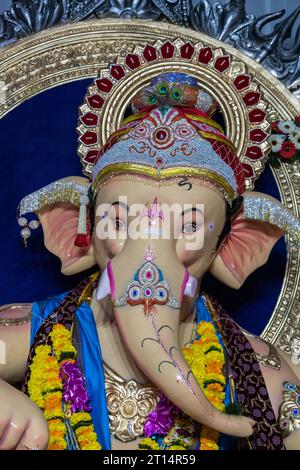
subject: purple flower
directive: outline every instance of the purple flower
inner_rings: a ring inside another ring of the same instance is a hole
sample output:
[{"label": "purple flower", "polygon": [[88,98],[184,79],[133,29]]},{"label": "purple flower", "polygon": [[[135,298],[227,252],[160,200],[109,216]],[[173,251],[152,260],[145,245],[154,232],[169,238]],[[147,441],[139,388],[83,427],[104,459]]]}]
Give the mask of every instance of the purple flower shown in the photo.
[{"label": "purple flower", "polygon": [[278,445],[281,444],[281,438],[280,440],[279,436],[273,436],[272,439],[272,441],[274,445]]},{"label": "purple flower", "polygon": [[255,392],[255,387],[254,387],[250,385],[248,388],[248,390],[249,394],[253,395]]},{"label": "purple flower", "polygon": [[253,411],[253,415],[256,417],[260,417],[261,415],[261,411],[258,409],[254,409]]},{"label": "purple flower", "polygon": [[268,411],[266,414],[267,419],[269,420],[273,420],[274,418],[274,413],[272,411]]},{"label": "purple flower", "polygon": [[71,402],[71,407],[72,413],[79,411],[83,411],[87,412],[91,410],[91,408],[88,404],[89,400],[89,397],[85,389],[83,377],[79,366],[78,362],[74,363],[67,361],[62,366],[60,371],[60,375],[63,379],[63,398],[65,402]]},{"label": "purple flower", "polygon": [[180,413],[180,410],[174,405],[170,401],[165,395],[161,394],[160,399],[155,410],[150,413],[146,422],[144,426],[144,433],[147,438],[154,434],[167,434],[173,426],[176,415],[177,417]]},{"label": "purple flower", "polygon": [[265,387],[261,387],[259,391],[260,391],[260,394],[265,396],[266,394],[267,396],[267,389]]}]

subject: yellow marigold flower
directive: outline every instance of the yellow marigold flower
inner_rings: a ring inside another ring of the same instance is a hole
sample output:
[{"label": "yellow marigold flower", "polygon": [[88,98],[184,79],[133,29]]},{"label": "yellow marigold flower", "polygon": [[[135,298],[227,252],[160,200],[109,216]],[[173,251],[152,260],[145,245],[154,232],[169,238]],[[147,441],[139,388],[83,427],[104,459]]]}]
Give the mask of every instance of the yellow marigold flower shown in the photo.
[{"label": "yellow marigold flower", "polygon": [[186,447],[184,446],[177,445],[173,445],[168,448],[171,450],[186,450]]},{"label": "yellow marigold flower", "polygon": [[44,415],[47,421],[52,419],[55,418],[64,418],[64,414],[62,410],[62,409],[57,408],[55,409],[45,409],[44,411]]},{"label": "yellow marigold flower", "polygon": [[224,386],[226,382],[224,375],[223,377],[223,374],[217,373],[207,373],[206,376],[206,380],[209,381],[213,380],[219,382],[221,382]]},{"label": "yellow marigold flower", "polygon": [[224,388],[221,384],[217,383],[210,383],[212,384],[208,384],[206,388],[208,389],[206,390],[218,392],[223,392],[223,388]]},{"label": "yellow marigold flower", "polygon": [[71,336],[71,331],[65,327],[61,324],[57,323],[53,328],[51,334],[51,338],[59,335],[64,336],[72,337]]},{"label": "yellow marigold flower", "polygon": [[204,354],[210,347],[214,347],[220,350],[221,348],[221,346],[219,342],[214,338],[215,339],[207,338],[201,338],[200,342],[202,347],[204,347],[203,352],[204,350]]},{"label": "yellow marigold flower", "polygon": [[142,440],[141,440],[139,445],[146,446],[152,449],[153,450],[158,450],[160,448],[158,443],[150,438],[146,438]]},{"label": "yellow marigold flower", "polygon": [[56,438],[52,440],[51,438],[49,439],[48,450],[64,450],[67,448],[67,444],[64,438],[56,439],[58,438]]},{"label": "yellow marigold flower", "polygon": [[40,345],[36,347],[35,351],[35,355],[34,359],[38,356],[46,356],[50,354],[51,354],[51,347],[47,345]]},{"label": "yellow marigold flower", "polygon": [[56,392],[52,392],[48,393],[45,397],[45,406],[49,409],[57,408],[57,407],[61,408],[62,404],[62,392],[58,391]]},{"label": "yellow marigold flower", "polygon": [[72,425],[73,426],[80,422],[81,421],[90,421],[91,419],[91,417],[89,413],[83,412],[79,412],[77,413],[73,413],[71,416],[70,421]]},{"label": "yellow marigold flower", "polygon": [[200,441],[200,450],[219,450],[219,447],[215,441],[209,439],[203,438],[201,438]]},{"label": "yellow marigold flower", "polygon": [[80,427],[76,430],[76,434],[78,437],[81,436],[86,436],[86,435],[94,432],[94,426],[92,425],[88,425],[90,426],[84,426]]},{"label": "yellow marigold flower", "polygon": [[49,420],[48,423],[49,428],[50,432],[54,432],[56,431],[62,433],[63,433],[67,430],[66,429],[64,422],[58,419],[52,419],[54,420]]},{"label": "yellow marigold flower", "polygon": [[97,442],[88,443],[88,442],[83,446],[80,445],[80,449],[84,451],[84,450],[88,451],[89,450],[100,450],[102,449],[101,445]]},{"label": "yellow marigold flower", "polygon": [[202,336],[203,332],[208,331],[214,333],[215,333],[215,328],[213,324],[209,322],[205,321],[200,321],[197,327],[197,332],[198,332],[200,336],[201,334]]}]

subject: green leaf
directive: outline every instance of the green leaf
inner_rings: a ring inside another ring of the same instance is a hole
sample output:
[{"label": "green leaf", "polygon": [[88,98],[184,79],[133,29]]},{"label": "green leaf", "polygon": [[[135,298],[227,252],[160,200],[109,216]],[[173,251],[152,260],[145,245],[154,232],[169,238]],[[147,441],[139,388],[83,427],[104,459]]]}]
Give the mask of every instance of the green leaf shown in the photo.
[{"label": "green leaf", "polygon": [[277,155],[278,154],[272,153],[269,159],[269,161],[270,165],[274,168],[280,168],[280,161]]}]

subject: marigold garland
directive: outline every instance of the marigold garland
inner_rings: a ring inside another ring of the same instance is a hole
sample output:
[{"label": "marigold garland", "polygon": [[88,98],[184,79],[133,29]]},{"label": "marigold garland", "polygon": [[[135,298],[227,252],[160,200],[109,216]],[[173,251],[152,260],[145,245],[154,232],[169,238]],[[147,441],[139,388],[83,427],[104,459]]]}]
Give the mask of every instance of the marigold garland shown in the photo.
[{"label": "marigold garland", "polygon": [[[197,332],[199,336],[192,344],[184,347],[182,352],[185,358],[198,382],[206,397],[215,408],[222,412],[226,411],[224,406],[226,380],[224,376],[223,369],[225,362],[225,358],[223,348],[218,338],[214,325],[210,322],[202,321],[197,325]],[[202,426],[200,440],[200,450],[218,450],[220,446],[217,445],[219,433],[211,429],[206,426]]]},{"label": "marigold garland", "polygon": [[[77,411],[72,413],[71,406],[67,403],[63,403],[63,393],[66,381],[62,373],[63,367],[66,363],[75,364],[77,353],[75,348],[72,343],[71,332],[61,324],[56,324],[49,335],[53,346],[38,346],[35,351],[35,355],[30,366],[30,378],[28,384],[28,389],[29,397],[41,408],[48,423],[50,436],[48,446],[48,450],[64,450],[68,447],[66,439],[67,431],[66,421],[69,420],[76,438],[80,450],[100,450],[101,446],[97,439],[91,416],[88,412]],[[88,406],[84,404],[85,408]]]},{"label": "marigold garland", "polygon": [[[100,450],[101,446],[97,439],[90,413],[85,411],[71,412],[71,408],[68,403],[63,405],[63,393],[65,382],[61,372],[65,363],[75,364],[77,353],[71,339],[71,332],[62,325],[56,324],[49,335],[53,346],[38,346],[35,351],[35,355],[30,366],[30,378],[28,384],[28,392],[30,397],[43,411],[49,426],[50,437],[48,446],[48,450],[65,450],[67,446],[66,436],[67,434],[66,419],[68,419],[75,435],[80,450]],[[190,345],[185,346],[182,351],[185,358],[205,395],[212,405],[223,413],[225,409],[224,401],[226,381],[223,372],[225,360],[224,352],[212,323],[201,320],[197,327],[197,339]],[[183,415],[175,418],[174,424],[169,434],[164,437],[163,441],[168,444],[169,450],[187,450],[191,435],[187,432],[185,437],[183,430],[189,429],[190,423]],[[219,432],[202,425],[200,440],[200,450],[219,450],[218,442]],[[156,450],[161,448],[160,444],[153,438],[145,438],[140,443],[139,448]]]}]

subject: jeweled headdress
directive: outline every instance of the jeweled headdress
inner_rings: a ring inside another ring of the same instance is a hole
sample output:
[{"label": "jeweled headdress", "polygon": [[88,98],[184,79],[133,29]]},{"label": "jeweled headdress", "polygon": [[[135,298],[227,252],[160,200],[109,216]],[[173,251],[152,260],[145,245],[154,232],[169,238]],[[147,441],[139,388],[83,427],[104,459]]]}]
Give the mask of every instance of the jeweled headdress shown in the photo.
[{"label": "jeweled headdress", "polygon": [[[79,152],[84,168],[84,173],[89,176],[89,186],[66,179],[54,183],[24,198],[20,203],[19,219],[23,226],[22,235],[25,239],[31,232],[24,217],[26,213],[40,210],[49,205],[59,202],[67,202],[80,207],[77,236],[74,244],[85,248],[90,242],[88,209],[90,201],[109,177],[116,175],[133,175],[160,180],[192,176],[211,183],[222,193],[229,204],[243,193],[243,217],[270,222],[300,241],[300,223],[289,210],[271,198],[245,193],[245,189],[252,189],[254,180],[263,169],[265,159],[267,131],[266,112],[259,92],[251,83],[251,77],[243,75],[229,76],[224,73],[231,64],[228,56],[217,58],[213,65],[216,74],[223,75],[224,88],[230,97],[227,88],[231,87],[242,102],[245,109],[244,118],[251,125],[245,134],[239,134],[238,149],[222,128],[211,116],[218,106],[217,100],[211,97],[204,81],[200,84],[197,78],[197,66],[210,63],[210,51],[200,49],[189,44],[181,45],[177,41],[175,45],[169,42],[162,45],[147,45],[142,54],[128,54],[123,62],[112,65],[109,72],[98,79],[89,87],[85,102],[80,109],[79,138]],[[127,104],[130,108],[130,115],[112,129],[111,108],[116,112],[116,104],[122,93],[122,87],[128,88],[129,77],[134,85],[133,96]],[[156,74],[138,87],[137,70],[143,78],[147,67],[153,69],[155,64]],[[166,69],[171,58],[174,63],[170,72],[156,73]],[[237,128],[243,130],[242,119]],[[188,75],[180,70],[189,70]]]}]

